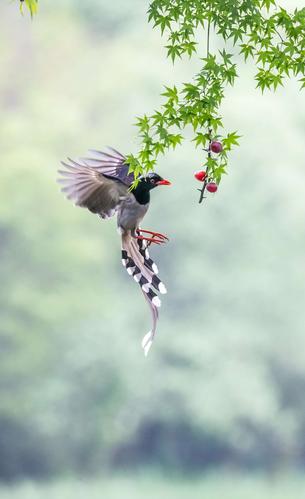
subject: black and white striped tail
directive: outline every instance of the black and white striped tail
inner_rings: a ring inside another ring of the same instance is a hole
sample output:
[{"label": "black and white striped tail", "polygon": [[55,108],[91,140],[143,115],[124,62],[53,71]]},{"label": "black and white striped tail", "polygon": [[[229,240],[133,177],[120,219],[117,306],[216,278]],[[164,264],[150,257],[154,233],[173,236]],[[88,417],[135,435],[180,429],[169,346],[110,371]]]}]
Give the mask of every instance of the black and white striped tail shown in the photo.
[{"label": "black and white striped tail", "polygon": [[126,269],[129,275],[131,275],[134,279],[140,286],[142,291],[147,295],[152,304],[157,307],[161,307],[161,301],[157,294],[152,290],[152,287],[158,291],[164,294],[163,290],[165,287],[161,280],[156,275],[152,275],[151,280],[148,279],[142,272],[140,268],[128,254],[126,250],[122,250],[122,264]]},{"label": "black and white striped tail", "polygon": [[153,339],[155,335],[158,317],[158,310],[161,305],[161,301],[155,290],[165,295],[166,291],[165,286],[156,274],[155,270],[158,270],[156,265],[150,257],[146,246],[142,241],[131,238],[127,238],[122,237],[122,263],[129,275],[131,275],[134,279],[138,283],[151,311],[153,322],[152,329],[145,336],[142,341],[142,346],[146,357],[152,344]]},{"label": "black and white striped tail", "polygon": [[154,261],[150,258],[148,247],[148,245],[146,241],[138,238],[137,242],[141,256],[142,255],[144,259],[144,265],[151,270],[157,275],[159,271],[157,266]]}]

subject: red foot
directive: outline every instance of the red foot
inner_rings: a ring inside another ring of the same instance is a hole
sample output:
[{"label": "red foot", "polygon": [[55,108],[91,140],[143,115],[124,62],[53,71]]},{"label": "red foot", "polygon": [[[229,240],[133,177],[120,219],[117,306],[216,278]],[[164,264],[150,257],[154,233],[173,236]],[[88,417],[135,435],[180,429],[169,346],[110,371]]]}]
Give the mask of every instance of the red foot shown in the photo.
[{"label": "red foot", "polygon": [[153,237],[152,238],[156,237],[160,239],[164,240],[164,242],[168,241],[170,239],[167,236],[161,233],[147,230],[139,229],[137,231],[138,234],[142,233],[149,234]]},{"label": "red foot", "polygon": [[137,234],[136,239],[141,240],[147,241],[149,244],[149,245],[153,243],[157,244],[161,244],[166,242],[165,239],[157,238],[155,236],[151,237],[151,238],[139,235],[138,236]]}]

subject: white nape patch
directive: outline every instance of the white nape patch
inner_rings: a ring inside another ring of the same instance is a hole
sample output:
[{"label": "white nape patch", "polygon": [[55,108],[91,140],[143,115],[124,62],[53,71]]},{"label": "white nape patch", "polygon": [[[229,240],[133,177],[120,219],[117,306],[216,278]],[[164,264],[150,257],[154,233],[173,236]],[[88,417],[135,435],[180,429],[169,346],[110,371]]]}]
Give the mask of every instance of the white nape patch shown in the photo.
[{"label": "white nape patch", "polygon": [[127,264],[127,259],[122,259],[122,263],[125,268]]},{"label": "white nape patch", "polygon": [[145,258],[148,259],[149,259],[149,252],[147,248],[145,251]]},{"label": "white nape patch", "polygon": [[152,332],[150,330],[144,337],[141,343],[142,348],[144,349],[144,353],[145,357],[147,356],[153,342]]},{"label": "white nape patch", "polygon": [[145,283],[147,284],[142,285],[142,290],[146,293],[148,293],[149,292],[151,288],[150,287],[150,283]]},{"label": "white nape patch", "polygon": [[155,296],[152,300],[153,305],[155,305],[157,307],[161,307],[161,301],[159,297],[157,296]]},{"label": "white nape patch", "polygon": [[166,294],[167,292],[167,290],[164,284],[161,282],[158,287],[161,294]]},{"label": "white nape patch", "polygon": [[157,266],[154,262],[152,265],[152,269],[155,274],[158,274],[159,271]]},{"label": "white nape patch", "polygon": [[130,267],[126,269],[128,270],[127,271],[129,275],[133,275],[133,274],[135,267]]},{"label": "white nape patch", "polygon": [[133,276],[135,281],[138,282],[140,281],[141,277],[141,273],[137,273],[139,274],[136,274]]}]

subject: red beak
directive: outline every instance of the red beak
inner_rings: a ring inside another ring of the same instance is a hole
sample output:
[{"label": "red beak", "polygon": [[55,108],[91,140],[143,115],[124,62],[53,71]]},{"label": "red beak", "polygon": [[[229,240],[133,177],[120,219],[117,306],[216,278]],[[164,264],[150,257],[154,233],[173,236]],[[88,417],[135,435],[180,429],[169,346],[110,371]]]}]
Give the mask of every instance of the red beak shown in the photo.
[{"label": "red beak", "polygon": [[156,182],[156,185],[171,185],[171,182],[167,180],[163,179],[163,180]]}]

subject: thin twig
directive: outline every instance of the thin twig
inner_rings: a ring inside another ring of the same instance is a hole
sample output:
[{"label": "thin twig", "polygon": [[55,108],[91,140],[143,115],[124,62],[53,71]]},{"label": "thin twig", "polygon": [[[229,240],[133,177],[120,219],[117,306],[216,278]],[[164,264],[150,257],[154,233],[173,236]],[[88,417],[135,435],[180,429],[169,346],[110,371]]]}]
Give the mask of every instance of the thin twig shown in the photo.
[{"label": "thin twig", "polygon": [[[207,166],[205,179],[204,180],[202,188],[200,192],[199,204],[201,204],[204,198],[204,197],[206,186],[208,182],[209,166]],[[207,58],[209,57],[210,51],[210,35],[211,21],[210,16],[208,21],[207,36]],[[209,120],[208,127],[209,138],[208,151],[208,158],[211,158],[211,150],[212,134],[212,130],[211,125]]]},{"label": "thin twig", "polygon": [[[209,164],[206,169],[206,174],[200,196],[199,200],[199,204],[201,204],[204,198],[205,191],[209,178]],[[209,136],[208,154],[208,158],[211,158],[211,152],[212,134],[212,129],[209,123],[209,130],[208,128]]]},{"label": "thin twig", "polygon": [[210,49],[210,32],[211,22],[210,17],[208,22],[207,37],[207,58],[209,57]]},{"label": "thin twig", "polygon": [[278,29],[274,27],[274,30],[276,33],[280,38],[282,43],[284,43],[285,42],[281,34],[278,30]]}]

